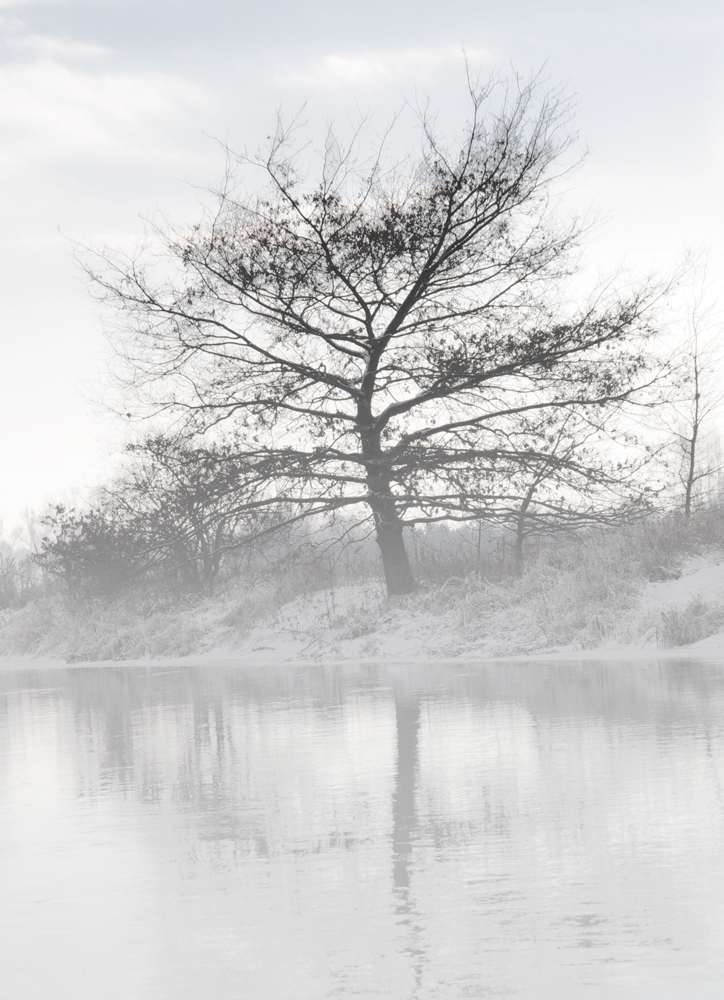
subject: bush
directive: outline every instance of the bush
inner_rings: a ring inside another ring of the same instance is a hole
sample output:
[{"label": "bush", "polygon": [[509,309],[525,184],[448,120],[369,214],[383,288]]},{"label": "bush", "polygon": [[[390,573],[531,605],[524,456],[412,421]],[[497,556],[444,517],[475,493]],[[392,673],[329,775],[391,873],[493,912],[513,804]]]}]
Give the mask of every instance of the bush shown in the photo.
[{"label": "bush", "polygon": [[684,608],[673,606],[661,613],[661,625],[656,629],[657,643],[660,647],[669,648],[688,645],[721,631],[724,626],[724,607],[718,604],[704,601],[700,596],[693,596]]}]

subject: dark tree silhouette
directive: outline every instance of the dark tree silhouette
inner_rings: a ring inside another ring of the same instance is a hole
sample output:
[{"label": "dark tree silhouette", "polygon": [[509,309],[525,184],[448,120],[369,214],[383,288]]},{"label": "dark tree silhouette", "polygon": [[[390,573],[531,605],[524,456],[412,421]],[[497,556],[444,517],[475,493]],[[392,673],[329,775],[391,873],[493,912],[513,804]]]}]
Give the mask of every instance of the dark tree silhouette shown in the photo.
[{"label": "dark tree silhouette", "polygon": [[42,533],[32,557],[45,573],[62,581],[70,593],[110,594],[128,585],[142,574],[146,564],[142,542],[133,526],[114,517],[101,507],[79,509],[56,503],[40,521]]},{"label": "dark tree silhouette", "polygon": [[155,435],[127,448],[130,460],[123,473],[103,491],[104,508],[116,522],[132,524],[146,554],[155,564],[172,569],[180,575],[184,584],[195,589],[210,589],[217,578],[224,555],[238,546],[243,537],[269,527],[270,517],[262,512],[245,511],[247,471],[238,456],[238,448],[233,440],[199,447],[179,436]]},{"label": "dark tree silhouette", "polygon": [[64,581],[70,593],[114,593],[151,576],[189,590],[210,590],[217,578],[224,555],[238,546],[246,534],[256,536],[270,528],[270,514],[263,509],[251,512],[245,509],[245,473],[238,460],[234,442],[196,447],[177,437],[155,435],[129,447],[126,464],[109,485],[98,490],[92,503],[79,509],[56,505],[41,520],[43,531],[34,559],[48,574]]},{"label": "dark tree silhouette", "polygon": [[[661,292],[646,286],[617,296],[610,286],[584,300],[572,292],[582,228],[576,220],[562,221],[554,197],[572,148],[568,106],[536,85],[512,81],[470,87],[470,117],[458,145],[444,145],[426,113],[418,115],[420,154],[390,165],[383,143],[370,160],[362,158],[362,131],[344,150],[330,131],[316,181],[304,176],[305,146],[292,130],[279,126],[264,157],[237,157],[212,210],[188,231],[157,230],[151,256],[127,257],[108,251],[84,260],[96,290],[121,316],[112,334],[126,363],[126,385],[158,411],[187,414],[190,428],[201,432],[225,420],[233,423],[241,440],[245,467],[254,470],[255,493],[247,509],[285,505],[296,517],[354,507],[373,520],[389,594],[408,593],[414,585],[403,536],[404,526],[426,521],[509,517],[511,483],[520,467],[551,466],[551,453],[516,443],[516,428],[538,422],[538,438],[553,410],[583,413],[599,427],[610,411],[639,401],[650,380],[650,309]],[[245,194],[236,178],[243,167],[261,170],[265,183]]]}]

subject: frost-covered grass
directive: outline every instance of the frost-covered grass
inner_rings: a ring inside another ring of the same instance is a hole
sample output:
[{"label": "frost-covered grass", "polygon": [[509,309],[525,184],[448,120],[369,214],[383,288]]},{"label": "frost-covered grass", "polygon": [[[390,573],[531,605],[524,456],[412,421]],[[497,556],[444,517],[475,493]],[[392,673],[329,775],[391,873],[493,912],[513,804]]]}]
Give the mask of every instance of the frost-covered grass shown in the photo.
[{"label": "frost-covered grass", "polygon": [[415,547],[419,591],[403,598],[387,599],[380,576],[369,561],[334,574],[327,559],[295,570],[285,563],[253,577],[231,576],[211,595],[177,595],[140,588],[109,600],[47,592],[24,606],[0,610],[0,654],[53,656],[72,661],[116,660],[200,654],[223,650],[242,659],[290,659],[531,654],[552,650],[684,646],[724,630],[724,517],[712,512],[688,522],[676,517],[635,526],[539,540],[529,551],[525,573],[516,577],[510,553],[497,541],[479,552],[454,533],[438,535]]}]

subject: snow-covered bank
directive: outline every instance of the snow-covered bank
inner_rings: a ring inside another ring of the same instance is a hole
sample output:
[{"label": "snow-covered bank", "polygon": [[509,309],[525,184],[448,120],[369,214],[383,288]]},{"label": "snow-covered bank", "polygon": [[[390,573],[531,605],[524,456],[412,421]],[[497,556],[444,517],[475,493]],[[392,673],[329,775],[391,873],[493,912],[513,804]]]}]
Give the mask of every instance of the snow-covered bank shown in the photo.
[{"label": "snow-covered bank", "polygon": [[[532,595],[521,585],[506,588],[489,585],[470,590],[465,581],[455,581],[441,589],[387,602],[375,588],[349,587],[320,593],[289,603],[277,613],[257,622],[233,652],[240,659],[290,662],[332,658],[336,660],[384,659],[389,660],[546,657],[563,658],[630,658],[724,652],[724,562],[713,565],[697,559],[678,579],[646,584],[638,594],[622,590],[617,601],[610,601],[605,621],[601,609],[570,608],[566,616],[555,615],[552,589]],[[550,642],[556,631],[577,633],[570,642]],[[565,593],[557,594],[557,601],[565,604]]]},{"label": "snow-covered bank", "polygon": [[678,578],[653,582],[614,576],[603,566],[600,573],[539,568],[520,579],[496,585],[479,579],[454,579],[404,598],[389,600],[377,581],[308,593],[277,605],[259,586],[251,592],[233,586],[217,596],[162,606],[128,600],[102,604],[47,597],[24,608],[4,612],[0,622],[0,647],[6,667],[20,662],[18,655],[73,663],[115,660],[142,662],[162,658],[168,664],[193,657],[194,662],[281,663],[382,660],[541,658],[572,659],[629,659],[656,656],[724,655],[724,561],[700,556],[683,565]]}]

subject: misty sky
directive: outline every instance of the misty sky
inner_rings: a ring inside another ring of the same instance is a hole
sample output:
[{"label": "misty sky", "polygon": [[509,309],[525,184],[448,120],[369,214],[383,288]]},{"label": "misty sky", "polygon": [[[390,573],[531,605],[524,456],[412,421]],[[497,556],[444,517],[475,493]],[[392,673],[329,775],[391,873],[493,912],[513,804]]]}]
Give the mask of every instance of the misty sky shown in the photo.
[{"label": "misty sky", "polygon": [[452,116],[463,85],[463,48],[474,67],[530,72],[539,69],[577,99],[576,123],[590,154],[574,195],[576,203],[594,205],[606,219],[590,250],[605,268],[624,257],[640,268],[670,268],[688,247],[711,247],[713,280],[722,261],[724,134],[724,10],[715,0],[608,0],[521,0],[510,2],[364,0],[360,3],[205,0],[48,0],[44,3],[0,1],[0,167],[4,192],[1,233],[2,329],[0,340],[0,517],[10,530],[25,508],[40,509],[48,499],[67,498],[102,475],[124,432],[92,402],[106,353],[97,312],[70,257],[69,239],[131,247],[143,232],[144,219],[159,210],[188,219],[195,215],[199,186],[216,182],[225,164],[218,137],[237,148],[263,142],[278,107],[294,112],[306,100],[308,120],[346,119],[358,109],[386,118],[407,98],[428,94],[444,116]]}]

